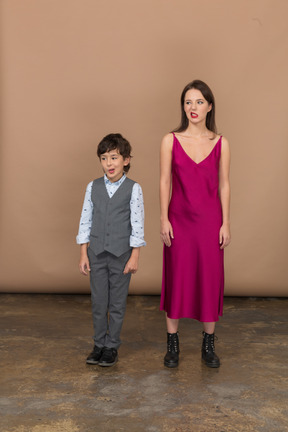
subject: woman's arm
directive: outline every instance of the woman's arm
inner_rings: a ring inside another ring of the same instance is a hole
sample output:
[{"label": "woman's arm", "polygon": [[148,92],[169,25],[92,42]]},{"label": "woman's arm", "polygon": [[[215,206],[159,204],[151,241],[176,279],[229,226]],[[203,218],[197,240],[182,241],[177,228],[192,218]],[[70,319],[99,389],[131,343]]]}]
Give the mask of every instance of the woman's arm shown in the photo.
[{"label": "woman's arm", "polygon": [[219,238],[220,248],[224,250],[224,247],[228,246],[231,240],[230,227],[230,183],[229,179],[230,167],[230,151],[229,144],[226,138],[222,137],[222,146],[220,162],[219,169],[219,193],[222,209],[222,217],[223,219],[219,234]]},{"label": "woman's arm", "polygon": [[171,185],[171,172],[172,158],[173,136],[172,134],[167,134],[163,139],[161,144],[160,153],[160,235],[161,239],[165,244],[167,246],[171,246],[171,237],[173,240],[173,229],[170,222],[168,218],[168,208],[170,199]]}]

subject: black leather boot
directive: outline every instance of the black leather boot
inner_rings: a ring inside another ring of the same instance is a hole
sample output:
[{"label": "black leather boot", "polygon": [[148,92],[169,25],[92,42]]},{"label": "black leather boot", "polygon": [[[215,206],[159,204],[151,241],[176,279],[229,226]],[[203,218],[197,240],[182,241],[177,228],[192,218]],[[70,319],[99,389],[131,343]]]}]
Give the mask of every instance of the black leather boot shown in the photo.
[{"label": "black leather boot", "polygon": [[178,366],[180,349],[179,351],[179,341],[178,332],[176,333],[167,333],[167,352],[164,358],[164,364],[166,367],[173,368]]},{"label": "black leather boot", "polygon": [[202,360],[205,362],[206,366],[213,368],[217,368],[220,366],[220,362],[219,358],[216,354],[215,352],[214,339],[214,333],[212,334],[207,334],[207,333],[203,331],[202,356]]}]

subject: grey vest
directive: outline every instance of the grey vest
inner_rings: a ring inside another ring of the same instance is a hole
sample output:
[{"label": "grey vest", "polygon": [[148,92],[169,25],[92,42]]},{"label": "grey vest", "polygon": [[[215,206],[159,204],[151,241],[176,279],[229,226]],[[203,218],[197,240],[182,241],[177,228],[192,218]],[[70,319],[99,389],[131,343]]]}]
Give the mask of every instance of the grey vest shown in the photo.
[{"label": "grey vest", "polygon": [[107,192],[103,177],[93,180],[91,195],[93,206],[93,211],[92,226],[90,236],[90,247],[96,256],[105,250],[118,257],[130,249],[131,222],[130,221],[130,203],[133,185],[136,183],[127,177],[111,198],[109,196]]}]

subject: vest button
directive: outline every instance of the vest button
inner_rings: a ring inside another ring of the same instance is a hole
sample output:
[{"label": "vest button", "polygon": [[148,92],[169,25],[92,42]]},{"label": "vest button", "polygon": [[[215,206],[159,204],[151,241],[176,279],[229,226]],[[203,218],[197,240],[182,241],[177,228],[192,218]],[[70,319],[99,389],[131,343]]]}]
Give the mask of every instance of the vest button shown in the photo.
[{"label": "vest button", "polygon": [[106,236],[109,236],[111,234],[107,233]]}]

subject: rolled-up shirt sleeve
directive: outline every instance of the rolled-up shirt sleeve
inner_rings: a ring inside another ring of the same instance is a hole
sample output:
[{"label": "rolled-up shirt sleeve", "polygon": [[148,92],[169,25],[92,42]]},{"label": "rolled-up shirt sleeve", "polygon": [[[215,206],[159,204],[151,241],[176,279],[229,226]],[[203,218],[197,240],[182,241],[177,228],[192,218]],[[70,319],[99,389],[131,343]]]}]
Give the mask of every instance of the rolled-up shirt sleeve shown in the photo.
[{"label": "rolled-up shirt sleeve", "polygon": [[144,240],[144,203],[143,194],[141,186],[136,182],[133,187],[131,196],[130,205],[131,217],[130,215],[131,221],[131,225],[130,246],[134,248],[135,247],[141,247],[146,245],[146,242]]},{"label": "rolled-up shirt sleeve", "polygon": [[93,182],[90,182],[87,186],[83,204],[82,211],[80,219],[78,234],[76,237],[76,240],[77,244],[81,244],[88,243],[90,240],[90,234],[92,225],[93,207],[93,203],[91,197],[92,186]]}]

